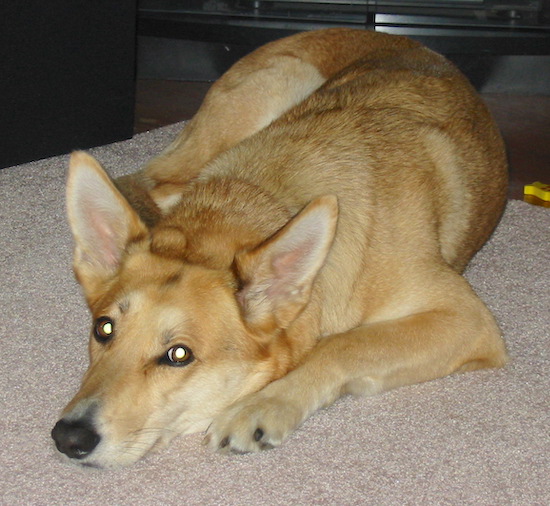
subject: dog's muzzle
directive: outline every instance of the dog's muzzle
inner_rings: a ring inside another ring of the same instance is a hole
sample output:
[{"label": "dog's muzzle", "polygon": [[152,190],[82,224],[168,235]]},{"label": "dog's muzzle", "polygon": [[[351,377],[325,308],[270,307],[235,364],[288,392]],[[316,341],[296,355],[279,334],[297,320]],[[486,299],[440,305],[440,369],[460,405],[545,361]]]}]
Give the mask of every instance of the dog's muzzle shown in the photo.
[{"label": "dog's muzzle", "polygon": [[69,421],[62,419],[57,422],[52,431],[51,435],[55,443],[58,450],[73,459],[82,459],[91,454],[98,444],[101,438],[93,428],[88,420],[84,419]]}]

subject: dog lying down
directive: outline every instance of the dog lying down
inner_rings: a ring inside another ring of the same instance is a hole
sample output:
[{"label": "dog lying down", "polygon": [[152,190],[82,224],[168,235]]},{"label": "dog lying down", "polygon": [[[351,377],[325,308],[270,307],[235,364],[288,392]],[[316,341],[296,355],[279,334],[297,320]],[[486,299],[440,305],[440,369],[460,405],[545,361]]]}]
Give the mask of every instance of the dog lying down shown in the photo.
[{"label": "dog lying down", "polygon": [[236,63],[209,91],[199,111],[175,141],[140,172],[113,182],[93,158],[79,151],[71,156],[67,195],[68,214],[75,241],[74,269],[93,316],[90,345],[90,364],[80,388],[51,432],[59,451],[78,464],[103,468],[128,465],[180,434],[206,430],[205,442],[212,450],[229,453],[253,452],[278,446],[311,414],[346,394],[374,395],[389,389],[475,369],[503,366],[507,354],[494,318],[460,273],[493,231],[504,207],[507,182],[503,142],[489,113],[466,79],[445,58],[406,38],[350,29],[334,29],[302,33],[265,45]]}]

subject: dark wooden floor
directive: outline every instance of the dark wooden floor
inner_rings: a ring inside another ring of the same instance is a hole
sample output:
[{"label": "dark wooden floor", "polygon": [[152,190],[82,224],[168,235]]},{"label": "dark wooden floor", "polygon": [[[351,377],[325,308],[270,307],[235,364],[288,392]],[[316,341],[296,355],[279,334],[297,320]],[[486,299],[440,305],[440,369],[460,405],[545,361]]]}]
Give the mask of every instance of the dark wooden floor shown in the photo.
[{"label": "dark wooden floor", "polygon": [[[509,194],[510,198],[523,199],[523,185],[537,181],[550,183],[550,96],[536,96],[493,94],[485,94],[483,97],[493,114],[501,130],[507,146],[510,168],[510,185]],[[191,118],[198,109],[211,83],[156,80],[137,80],[135,133],[138,133]]]}]

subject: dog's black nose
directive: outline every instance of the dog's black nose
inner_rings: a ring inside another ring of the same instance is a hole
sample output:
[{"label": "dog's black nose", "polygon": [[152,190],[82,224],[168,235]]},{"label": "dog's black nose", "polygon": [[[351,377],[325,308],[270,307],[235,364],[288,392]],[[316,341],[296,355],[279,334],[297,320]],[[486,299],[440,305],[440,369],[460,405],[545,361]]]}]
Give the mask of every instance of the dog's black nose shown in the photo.
[{"label": "dog's black nose", "polygon": [[71,458],[78,459],[82,459],[91,453],[97,445],[101,438],[91,427],[89,423],[77,420],[70,422],[63,420],[59,420],[52,430],[51,435],[55,442],[57,449]]}]

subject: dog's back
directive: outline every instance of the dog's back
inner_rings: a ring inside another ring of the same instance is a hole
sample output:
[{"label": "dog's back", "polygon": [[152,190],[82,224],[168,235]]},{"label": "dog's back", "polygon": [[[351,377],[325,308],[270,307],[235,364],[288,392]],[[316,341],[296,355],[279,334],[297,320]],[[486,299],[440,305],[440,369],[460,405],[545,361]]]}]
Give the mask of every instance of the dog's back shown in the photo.
[{"label": "dog's back", "polygon": [[295,212],[319,195],[332,192],[338,196],[341,212],[358,215],[356,223],[350,224],[358,235],[360,229],[370,236],[369,226],[376,226],[373,215],[377,216],[382,227],[393,224],[396,230],[403,228],[393,239],[390,247],[394,248],[399,237],[407,238],[407,229],[428,219],[434,225],[443,257],[459,273],[492,232],[504,207],[507,181],[505,152],[499,133],[485,106],[463,75],[447,60],[426,48],[417,46],[394,49],[380,49],[354,62],[331,78],[318,90],[266,128],[219,157],[201,175],[200,180],[216,177],[233,177],[266,187]]}]

